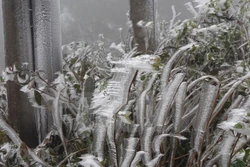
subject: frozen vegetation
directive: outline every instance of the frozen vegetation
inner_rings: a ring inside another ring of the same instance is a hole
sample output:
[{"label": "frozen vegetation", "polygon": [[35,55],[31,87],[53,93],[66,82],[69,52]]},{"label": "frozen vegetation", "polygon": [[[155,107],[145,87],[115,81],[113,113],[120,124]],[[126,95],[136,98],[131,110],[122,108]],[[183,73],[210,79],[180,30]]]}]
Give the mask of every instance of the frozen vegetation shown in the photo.
[{"label": "frozen vegetation", "polygon": [[[5,140],[0,149],[0,166],[16,166],[20,164],[24,166],[34,166],[98,167],[107,166],[116,167],[157,166],[218,167],[229,167],[247,166],[249,162],[250,112],[250,103],[249,88],[250,84],[249,57],[250,50],[249,35],[250,6],[249,1],[242,1],[235,3],[229,0],[205,0],[187,4],[188,9],[195,16],[192,20],[176,21],[176,12],[173,6],[173,18],[168,22],[166,21],[159,23],[158,47],[154,53],[141,54],[131,43],[131,33],[118,44],[112,43],[110,48],[106,48],[103,35],[99,36],[97,48],[93,48],[85,42],[73,42],[62,47],[63,55],[63,73],[57,73],[58,77],[50,83],[43,79],[40,71],[31,71],[25,63],[21,65],[16,64],[5,69],[0,87],[0,129],[10,138]],[[7,99],[4,84],[8,79],[22,85],[21,91],[27,94],[34,108],[48,109],[53,115],[54,127],[44,140],[34,149],[29,148],[6,122],[6,103]]]}]

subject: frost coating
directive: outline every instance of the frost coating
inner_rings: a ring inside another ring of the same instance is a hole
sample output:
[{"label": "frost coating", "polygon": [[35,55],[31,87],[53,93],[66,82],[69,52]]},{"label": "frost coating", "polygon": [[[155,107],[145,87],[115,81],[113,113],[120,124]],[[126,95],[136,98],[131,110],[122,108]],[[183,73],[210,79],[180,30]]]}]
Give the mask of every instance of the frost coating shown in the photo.
[{"label": "frost coating", "polygon": [[206,83],[203,85],[203,89],[200,98],[201,98],[199,108],[199,110],[196,116],[194,125],[196,134],[194,146],[194,148],[198,153],[198,150],[200,150],[203,140],[204,134],[206,130],[206,126],[213,111],[213,108],[216,100],[217,94],[219,89],[218,86],[214,86],[210,84]]},{"label": "frost coating", "polygon": [[[43,78],[45,78],[50,82],[55,79],[55,73],[62,70],[61,63],[62,65],[61,56],[61,49],[60,16],[60,11],[59,0],[32,0],[32,7],[34,38],[34,42],[35,64],[36,70],[40,70],[44,72]],[[38,127],[42,128],[38,130],[39,132],[39,138],[42,139],[45,137],[53,123],[52,122],[52,118],[51,113],[49,114],[44,110],[40,110],[37,115]]]},{"label": "frost coating", "polygon": [[169,83],[167,87],[163,90],[163,94],[162,105],[159,112],[155,118],[154,123],[157,126],[161,127],[163,126],[165,121],[167,117],[174,98],[180,85],[184,78],[184,74],[182,73],[178,73],[175,77],[172,82]]},{"label": "frost coating", "polygon": [[[19,64],[19,65],[23,62],[29,62],[29,70],[33,70],[32,45],[32,40],[31,31],[30,24],[31,26],[29,0],[17,0],[19,1],[2,0],[3,14],[3,20],[4,36],[5,58],[6,66],[11,66],[15,63]],[[35,123],[33,119],[34,115],[34,110],[29,103],[27,96],[22,93],[19,93],[20,86],[12,82],[8,81],[7,88],[8,103],[9,119],[11,126],[15,128],[18,132],[23,140],[31,146],[35,147],[37,143],[37,137],[35,133]]]},{"label": "frost coating", "polygon": [[82,160],[79,162],[78,163],[78,164],[84,167],[102,167],[101,163],[98,161],[96,157],[90,154],[86,154],[84,155],[80,156],[82,157],[78,157]]}]

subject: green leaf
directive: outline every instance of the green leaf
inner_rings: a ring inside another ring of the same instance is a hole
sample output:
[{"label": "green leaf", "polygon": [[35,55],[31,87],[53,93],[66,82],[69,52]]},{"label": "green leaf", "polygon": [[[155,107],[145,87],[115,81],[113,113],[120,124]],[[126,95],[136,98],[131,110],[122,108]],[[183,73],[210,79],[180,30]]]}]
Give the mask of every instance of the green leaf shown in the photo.
[{"label": "green leaf", "polygon": [[42,98],[41,94],[37,91],[35,89],[34,94],[36,103],[40,106],[42,105]]},{"label": "green leaf", "polygon": [[238,160],[236,160],[229,166],[232,167],[246,167],[247,164],[246,163],[242,161],[237,159]]},{"label": "green leaf", "polygon": [[243,128],[242,124],[240,123],[238,123],[234,125],[234,128],[241,129]]},{"label": "green leaf", "polygon": [[245,152],[245,156],[244,154],[243,160],[246,164],[247,160],[247,159],[250,153],[250,149],[246,149]]}]

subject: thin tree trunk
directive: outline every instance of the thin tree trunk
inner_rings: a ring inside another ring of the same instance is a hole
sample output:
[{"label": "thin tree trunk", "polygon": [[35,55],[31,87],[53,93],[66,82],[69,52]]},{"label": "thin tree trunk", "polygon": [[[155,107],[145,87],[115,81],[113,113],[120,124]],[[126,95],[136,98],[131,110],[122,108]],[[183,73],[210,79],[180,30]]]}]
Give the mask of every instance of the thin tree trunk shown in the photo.
[{"label": "thin tree trunk", "polygon": [[[55,72],[62,71],[61,48],[61,42],[60,13],[60,9],[59,0],[32,0],[33,14],[34,34],[35,56],[35,65],[36,69],[44,71],[46,79],[51,83],[55,78]],[[46,135],[49,131],[53,123],[52,115],[51,111],[41,110],[36,114],[37,118],[38,124],[39,141],[43,140]]]},{"label": "thin tree trunk", "polygon": [[[32,34],[30,26],[30,5],[29,0],[2,0],[3,17],[4,35],[4,42],[5,56],[6,66],[11,66],[15,63],[19,64],[19,65],[23,62],[29,62],[30,71],[34,69],[33,65],[32,48]],[[7,85],[8,105],[8,119],[10,124],[19,134],[21,139],[30,147],[35,147],[38,143],[35,123],[34,118],[34,110],[31,106],[27,97],[24,93],[20,92],[20,86],[13,82],[8,81]]]},{"label": "thin tree trunk", "polygon": [[[155,25],[156,27],[155,18],[155,0],[130,0],[130,19],[132,22],[134,36],[134,40],[137,45],[137,47],[138,51],[144,53],[149,52],[149,53],[154,51],[156,46],[155,31]],[[151,22],[153,23],[153,27],[149,31],[149,29],[144,27],[138,26],[138,21],[143,21],[146,23]]]}]

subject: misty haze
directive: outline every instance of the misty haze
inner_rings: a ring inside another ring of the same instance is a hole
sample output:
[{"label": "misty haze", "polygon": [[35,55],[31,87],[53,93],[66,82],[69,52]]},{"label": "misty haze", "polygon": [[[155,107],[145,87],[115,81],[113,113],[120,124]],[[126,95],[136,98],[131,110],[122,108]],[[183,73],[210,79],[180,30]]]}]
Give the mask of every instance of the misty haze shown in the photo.
[{"label": "misty haze", "polygon": [[[126,15],[129,9],[129,4],[128,0],[60,0],[61,6],[61,12],[62,44],[67,44],[74,41],[80,41],[82,40],[90,44],[91,44],[97,40],[99,34],[103,34],[106,40],[110,41],[120,42],[120,33],[119,28],[123,28],[122,34],[126,36],[127,30],[126,32],[127,27],[126,22],[128,21],[128,17]],[[171,6],[174,5],[177,13],[182,13],[176,18],[182,20],[191,17],[190,12],[186,8],[184,4],[190,1],[188,0],[158,0],[157,9],[158,7],[157,15],[157,19],[159,22],[163,20],[169,21],[172,17],[172,13]],[[2,15],[2,11],[0,8],[0,70],[4,70],[4,57],[3,44]]]},{"label": "misty haze", "polygon": [[193,2],[172,0],[0,0],[2,5],[0,13],[0,77],[0,166],[47,167],[211,167],[245,167],[250,165],[250,20],[250,0],[193,0]]}]

